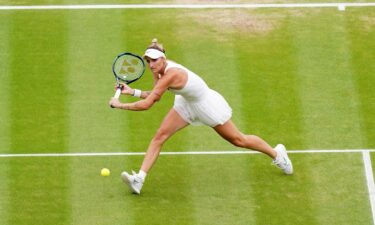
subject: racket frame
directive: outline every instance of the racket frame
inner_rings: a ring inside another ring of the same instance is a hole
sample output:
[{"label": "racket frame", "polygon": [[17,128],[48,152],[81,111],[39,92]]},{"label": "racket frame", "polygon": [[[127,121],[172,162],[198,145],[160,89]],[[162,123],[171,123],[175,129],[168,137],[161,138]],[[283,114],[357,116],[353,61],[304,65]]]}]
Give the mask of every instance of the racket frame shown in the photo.
[{"label": "racket frame", "polygon": [[[114,98],[118,98],[117,99],[120,97],[122,88],[123,88],[119,81],[121,81],[128,85],[129,84],[134,82],[141,78],[145,71],[146,67],[144,60],[139,56],[129,52],[124,52],[118,55],[117,55],[113,63],[112,67],[112,71],[115,77],[117,85],[116,94],[115,92]],[[135,78],[131,80],[126,80],[117,75],[115,71],[115,66],[118,59],[125,55],[129,55],[136,58],[140,60],[143,66],[143,69],[141,73]]]}]

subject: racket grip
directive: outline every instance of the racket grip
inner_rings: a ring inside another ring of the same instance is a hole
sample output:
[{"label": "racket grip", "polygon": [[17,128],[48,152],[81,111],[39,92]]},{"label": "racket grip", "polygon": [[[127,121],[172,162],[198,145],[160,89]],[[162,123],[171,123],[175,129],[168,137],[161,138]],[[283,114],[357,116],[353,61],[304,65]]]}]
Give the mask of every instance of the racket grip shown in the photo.
[{"label": "racket grip", "polygon": [[116,91],[115,96],[114,94],[114,98],[118,99],[120,97],[121,93],[121,88],[117,88]]}]

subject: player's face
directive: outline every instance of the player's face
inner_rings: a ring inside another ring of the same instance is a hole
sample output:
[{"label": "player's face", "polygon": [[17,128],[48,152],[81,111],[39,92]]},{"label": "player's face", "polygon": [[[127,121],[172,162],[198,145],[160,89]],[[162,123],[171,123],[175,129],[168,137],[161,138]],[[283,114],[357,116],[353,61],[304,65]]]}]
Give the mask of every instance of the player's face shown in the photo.
[{"label": "player's face", "polygon": [[164,65],[165,61],[165,59],[161,57],[156,59],[147,58],[146,60],[149,66],[150,70],[154,73],[161,73],[163,70]]}]

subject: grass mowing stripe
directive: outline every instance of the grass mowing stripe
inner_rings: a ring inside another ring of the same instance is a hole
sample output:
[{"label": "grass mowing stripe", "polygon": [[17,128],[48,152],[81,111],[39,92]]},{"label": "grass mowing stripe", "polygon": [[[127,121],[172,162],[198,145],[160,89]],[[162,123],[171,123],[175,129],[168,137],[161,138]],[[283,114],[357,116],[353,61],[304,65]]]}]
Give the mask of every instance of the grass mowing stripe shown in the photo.
[{"label": "grass mowing stripe", "polygon": [[[250,132],[245,122],[247,118],[243,118],[242,111],[243,104],[247,104],[238,92],[242,80],[240,70],[236,61],[236,44],[237,38],[233,33],[231,28],[225,29],[227,25],[220,22],[223,15],[230,18],[236,15],[237,11],[233,10],[227,11],[214,11],[208,10],[203,16],[201,13],[185,11],[184,18],[178,25],[179,29],[177,38],[179,43],[183,48],[182,64],[186,66],[203,78],[211,88],[219,92],[228,102],[233,110],[233,114],[232,119],[243,133]],[[189,171],[192,174],[190,182],[193,186],[189,189],[194,210],[194,216],[195,220],[202,224],[207,224],[211,223],[216,224],[229,224],[232,219],[239,224],[245,221],[250,225],[255,222],[251,206],[233,210],[236,207],[230,203],[226,204],[222,202],[220,195],[215,188],[205,186],[210,182],[201,178],[200,174],[204,167],[204,173],[212,174],[216,171],[222,171],[220,178],[227,180],[233,180],[233,171],[223,171],[221,169],[220,159],[211,159],[207,158],[207,161],[216,161],[211,168],[205,168],[204,165],[200,165],[193,158],[189,157],[190,161]],[[209,146],[220,149],[234,147],[225,141],[210,128],[206,127],[189,127],[187,135],[185,132],[185,138],[190,141],[190,145],[192,149],[200,149]],[[248,181],[246,185],[247,194],[240,196],[243,189],[239,190],[233,187],[222,185],[222,190],[232,190],[229,199],[241,198],[251,202],[253,201],[252,192]],[[232,157],[235,159],[231,163],[244,165],[235,171],[238,175],[248,173],[249,161],[246,157]],[[219,213],[224,206],[227,209],[225,214]],[[207,46],[210,46],[209,54],[207,54]],[[218,177],[210,177],[214,181]],[[202,191],[203,187],[208,193]],[[212,194],[217,197],[212,199]],[[246,213],[245,217],[239,216]],[[187,25],[185,21],[191,21]],[[194,184],[200,184],[196,188]],[[208,205],[212,207],[205,207]]]},{"label": "grass mowing stripe", "polygon": [[[362,135],[362,131],[360,127],[360,116],[358,108],[358,91],[354,83],[354,76],[351,61],[351,54],[349,40],[345,20],[345,15],[335,11],[330,10],[311,12],[304,11],[306,15],[301,15],[302,18],[295,21],[293,29],[295,42],[295,51],[297,55],[297,61],[298,79],[300,86],[300,95],[303,113],[304,126],[305,148],[325,148],[329,147],[340,148],[356,148],[363,145]],[[304,26],[304,30],[299,28]]]},{"label": "grass mowing stripe", "polygon": [[361,121],[362,122],[361,127],[364,135],[363,138],[365,140],[364,147],[371,148],[375,147],[375,92],[372,90],[375,83],[375,64],[370,62],[375,62],[375,43],[371,40],[375,40],[375,14],[374,10],[363,9],[361,10],[355,9],[347,18],[347,25],[349,29],[349,35],[351,42],[352,62],[354,71],[356,75],[354,78],[357,86],[359,98]]},{"label": "grass mowing stripe", "polygon": [[[130,202],[129,198],[133,197],[121,181],[120,176],[123,166],[124,158],[120,157],[116,158],[106,157],[102,157],[98,158],[72,158],[70,162],[72,166],[72,177],[70,185],[70,202],[72,205],[72,211],[71,224],[89,225],[92,224],[135,224],[133,214],[133,207],[129,207]],[[111,174],[109,177],[103,177],[99,174],[102,167],[110,168]],[[132,158],[134,161],[137,157]]]},{"label": "grass mowing stripe", "polygon": [[[55,15],[59,15],[63,18],[54,17],[54,12],[37,13],[33,12],[22,13],[17,12],[12,15],[10,42],[9,53],[10,51],[10,88],[11,94],[9,97],[11,121],[11,151],[17,154],[27,148],[29,152],[42,151],[46,151],[63,152],[66,133],[65,120],[65,96],[67,92],[65,88],[65,34],[53,27],[54,25],[62,30],[66,29],[63,12],[55,13]],[[31,42],[36,42],[30,46]]]},{"label": "grass mowing stripe", "polygon": [[[250,11],[243,11],[251,15],[247,19],[252,22],[248,25],[241,25],[241,33],[237,34],[236,48],[239,53],[236,60],[241,68],[241,88],[239,92],[244,100],[241,109],[246,115],[247,119],[245,122],[252,132],[261,136],[272,145],[282,142],[289,148],[303,148],[301,133],[301,113],[298,95],[298,85],[296,72],[294,67],[295,63],[295,59],[290,52],[292,43],[290,43],[292,36],[289,32],[284,32],[289,28],[285,27],[286,15],[277,10],[269,10],[265,12],[259,11],[258,13]],[[264,124],[271,124],[267,126]]]},{"label": "grass mowing stripe", "polygon": [[[323,147],[357,147],[363,144],[359,115],[357,90],[353,81],[353,72],[351,64],[351,55],[344,14],[339,14],[330,10],[324,12],[320,10],[308,12],[304,10],[299,19],[294,22],[292,27],[295,38],[295,49],[297,53],[301,103],[303,108],[305,147],[310,148]],[[351,183],[359,197],[355,198],[349,198],[342,202],[342,191],[337,188],[335,192],[329,191],[322,185],[332,180],[323,176],[321,169],[325,163],[328,172],[328,168],[337,166],[327,162],[319,162],[313,159],[312,167],[307,167],[305,173],[310,175],[311,184],[307,189],[311,194],[313,201],[311,212],[315,214],[316,220],[322,224],[340,224],[344,223],[355,224],[366,224],[369,218],[362,216],[361,210],[365,210],[367,206],[363,202],[365,197],[359,181]],[[359,162],[352,168],[340,172],[340,174],[353,174],[360,166]],[[350,208],[355,208],[355,210],[347,211],[331,203],[339,201]],[[331,184],[340,187],[345,180],[343,176],[339,183],[335,182]],[[343,160],[352,160],[348,155],[342,155]],[[365,205],[360,209],[355,207],[361,204]],[[332,219],[335,215],[340,215],[339,218]],[[331,177],[337,177],[337,174]]]},{"label": "grass mowing stripe", "polygon": [[[0,16],[0,49],[3,51],[0,51],[0,115],[0,152],[3,153],[9,152],[10,144],[10,137],[9,132],[10,128],[9,123],[10,119],[9,104],[9,97],[10,91],[9,82],[10,78],[9,73],[9,48],[10,13],[2,13]],[[8,216],[6,214],[9,202],[8,177],[8,170],[9,164],[5,161],[0,161],[0,176],[2,181],[0,184],[0,224],[6,224]]]},{"label": "grass mowing stripe", "polygon": [[[94,152],[104,148],[119,150],[125,150],[121,147],[130,140],[124,133],[122,128],[128,121],[127,114],[119,110],[114,110],[109,107],[108,103],[114,92],[115,79],[112,74],[111,66],[116,55],[125,49],[123,40],[124,32],[122,25],[118,23],[114,23],[110,26],[106,23],[111,23],[115,17],[118,20],[124,19],[117,13],[88,11],[84,12],[74,11],[67,13],[69,28],[69,36],[68,40],[69,44],[68,55],[69,59],[67,84],[69,89],[69,127],[70,131],[69,144],[69,151],[74,151],[74,149],[79,149],[84,152]],[[81,31],[84,27],[85,31]]]},{"label": "grass mowing stripe", "polygon": [[[150,199],[145,200],[140,203],[135,199],[130,203],[135,206],[133,215],[138,224],[150,224],[150,218],[153,218],[152,224],[196,224],[193,201],[190,197],[192,184],[190,181],[191,173],[190,168],[192,163],[186,158],[172,157],[167,159],[159,158],[157,162],[149,174],[143,190],[145,194],[156,192],[157,195],[152,197],[162,196],[163,201],[155,202]],[[138,30],[132,30],[139,27],[148,32],[143,35],[143,42],[138,40],[142,37],[129,35],[126,43],[130,46],[138,45],[142,52],[150,43],[152,38],[157,38],[160,43],[166,48],[167,56],[170,59],[180,63],[185,56],[185,49],[181,48],[186,40],[179,42],[179,32],[183,32],[186,27],[186,20],[181,20],[179,13],[173,10],[165,11],[153,10],[148,12],[144,11],[139,12],[146,21],[153,21],[158,24],[165,24],[168,26],[157,26],[153,23],[146,23],[142,22],[133,24],[126,24],[126,29],[131,33],[138,33]],[[161,101],[157,102],[149,111],[141,113],[135,113],[131,114],[131,122],[126,129],[137,129],[132,133],[127,134],[132,138],[131,148],[144,152],[166,115],[173,106],[174,95],[168,90],[163,96]],[[195,143],[190,140],[190,126],[171,137],[163,147],[161,151],[166,151],[171,147],[185,148],[190,149]],[[134,87],[142,89],[146,88],[151,89],[153,85],[151,72],[147,69],[145,74],[141,81],[134,84]],[[138,170],[141,163],[141,159],[136,165],[134,161],[126,166],[127,170],[133,169]],[[135,17],[133,14],[128,14],[128,21]],[[172,181],[174,188],[171,188],[168,181]],[[173,202],[173,207],[169,207],[171,202]],[[150,208],[159,210],[144,210]]]},{"label": "grass mowing stripe", "polygon": [[[291,34],[288,30],[289,17],[277,10],[270,10],[266,11],[251,12],[253,24],[263,29],[256,30],[250,27],[246,34],[246,25],[242,34],[237,39],[237,48],[242,57],[237,60],[244,67],[240,93],[248,100],[244,102],[243,110],[248,114],[247,126],[266,140],[272,145],[282,142],[289,148],[303,147],[303,143],[301,119],[301,111],[298,96],[299,87],[297,75],[295,69],[295,60],[294,55],[289,53],[293,46]],[[276,168],[270,168],[271,159],[263,155],[262,156],[252,157],[252,161],[248,170],[251,188],[254,192],[254,212],[257,222],[263,224],[287,224],[291,221],[296,224],[314,224],[315,218],[310,212],[313,206],[311,197],[301,194],[299,187],[306,183],[310,183],[310,177],[304,176],[289,177],[272,177],[264,174],[275,172]],[[278,191],[270,194],[270,190],[277,186]],[[291,156],[292,160],[300,158],[304,156]],[[298,210],[300,205],[304,205],[304,210]],[[252,47],[244,48],[249,42]],[[296,167],[298,168],[300,162],[296,162]],[[281,203],[284,207],[276,207]],[[273,209],[270,217],[269,209]]]},{"label": "grass mowing stripe", "polygon": [[364,164],[365,172],[367,184],[369,195],[371,208],[372,214],[373,223],[375,224],[375,186],[374,181],[372,164],[371,160],[370,153],[369,151],[365,151],[362,153]]},{"label": "grass mowing stripe", "polygon": [[66,192],[69,184],[66,177],[66,166],[69,160],[68,158],[56,158],[52,160],[46,160],[42,158],[13,158],[6,161],[9,166],[8,182],[9,204],[6,214],[7,221],[3,224],[15,224],[19,225],[38,224],[67,224],[69,220],[70,203]]},{"label": "grass mowing stripe", "polygon": [[[63,152],[65,148],[66,127],[65,114],[65,61],[65,20],[64,13],[58,12],[41,12],[37,13],[31,12],[15,12],[11,15],[10,22],[11,30],[9,38],[10,66],[10,81],[11,93],[9,97],[10,105],[11,152],[18,153],[28,146],[29,152],[33,152],[37,149],[43,152],[50,151]],[[22,159],[10,160],[8,169],[9,185],[9,190],[8,224],[66,224],[69,211],[69,204],[67,200],[66,185],[67,163],[65,159],[60,159],[52,168],[51,161],[35,158],[34,160]]]},{"label": "grass mowing stripe", "polygon": [[[257,155],[251,158],[252,162],[250,165],[248,177],[251,181],[251,188],[254,192],[255,200],[252,204],[255,209],[256,221],[260,224],[266,224],[270,225],[275,224],[318,224],[314,214],[311,212],[314,206],[314,199],[308,194],[309,186],[312,182],[310,177],[305,173],[306,167],[302,165],[310,155],[290,155],[290,158],[293,160],[294,172],[293,176],[285,176],[278,168],[271,166],[270,159],[261,155]],[[270,210],[273,212],[270,215]]]},{"label": "grass mowing stripe", "polygon": [[2,180],[1,184],[0,185],[0,224],[7,224],[8,222],[8,214],[7,214],[10,203],[10,197],[9,199],[10,194],[9,185],[9,179],[8,174],[9,162],[8,160],[2,161],[4,160],[0,160],[0,176]]},{"label": "grass mowing stripe", "polygon": [[310,213],[314,215],[318,225],[319,224],[371,224],[372,220],[371,216],[368,191],[366,187],[366,179],[363,170],[363,162],[361,154],[331,154],[327,155],[314,154],[304,157],[308,160],[300,160],[304,163],[299,167],[302,176],[309,176],[310,183],[305,184],[300,187],[305,193],[309,193],[310,197],[313,201],[312,208]]},{"label": "grass mowing stripe", "polygon": [[193,198],[196,218],[196,224],[256,224],[256,218],[254,214],[255,208],[255,200],[254,196],[255,192],[251,186],[252,178],[249,179],[249,172],[253,158],[239,155],[224,156],[220,155],[215,157],[205,156],[201,156],[197,159],[191,156],[187,156],[191,159],[191,171],[192,177],[190,178],[191,186],[191,198]]},{"label": "grass mowing stripe", "polygon": [[9,104],[10,86],[10,76],[9,59],[10,55],[9,50],[10,23],[11,13],[2,13],[0,16],[0,49],[3,49],[0,53],[0,81],[1,79],[0,88],[0,152],[4,153],[9,152],[10,142],[9,132],[10,128],[9,124],[10,116],[9,108],[10,102]]},{"label": "grass mowing stripe", "polygon": [[[113,96],[115,80],[112,74],[111,68],[114,57],[121,52],[127,49],[123,39],[127,36],[127,31],[119,21],[127,21],[124,12],[70,11],[68,15],[69,31],[69,45],[68,56],[70,61],[68,83],[70,92],[69,111],[69,124],[70,134],[68,148],[70,152],[78,148],[83,151],[94,152],[101,148],[124,150],[130,147],[131,136],[126,128],[129,122],[128,115],[124,111],[111,109],[108,105],[109,99]],[[110,180],[119,182],[118,187],[125,191],[125,187],[120,182],[120,171],[112,171],[113,175],[108,180],[100,180],[99,172],[101,168],[106,167],[112,169],[114,163],[118,160],[101,160],[95,159],[89,160],[71,159],[71,184],[70,191],[72,210],[71,220],[73,224],[90,224],[97,223],[106,224],[121,223],[125,221],[130,224],[134,223],[131,211],[128,206],[128,201],[124,201],[120,198],[114,200],[111,206],[120,209],[123,215],[112,215],[111,208],[104,203],[101,208],[100,203],[107,195],[107,190],[112,190],[112,187],[108,187]],[[122,165],[127,165],[130,159],[124,157]],[[81,163],[87,163],[90,170],[81,167]],[[98,196],[93,197],[92,192],[99,192]],[[82,183],[82,174],[87,175]],[[93,216],[92,212],[100,212]],[[124,194],[119,192],[119,196]]]}]

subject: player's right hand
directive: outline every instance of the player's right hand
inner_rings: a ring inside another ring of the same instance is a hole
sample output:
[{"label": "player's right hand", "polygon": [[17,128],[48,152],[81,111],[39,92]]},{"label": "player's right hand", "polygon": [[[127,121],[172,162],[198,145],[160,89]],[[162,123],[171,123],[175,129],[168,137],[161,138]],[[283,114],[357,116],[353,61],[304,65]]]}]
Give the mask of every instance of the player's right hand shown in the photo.
[{"label": "player's right hand", "polygon": [[[133,95],[134,91],[134,90],[124,83],[120,83],[121,90],[121,94],[128,95]],[[116,84],[115,86],[115,90],[117,90],[118,86]]]}]

